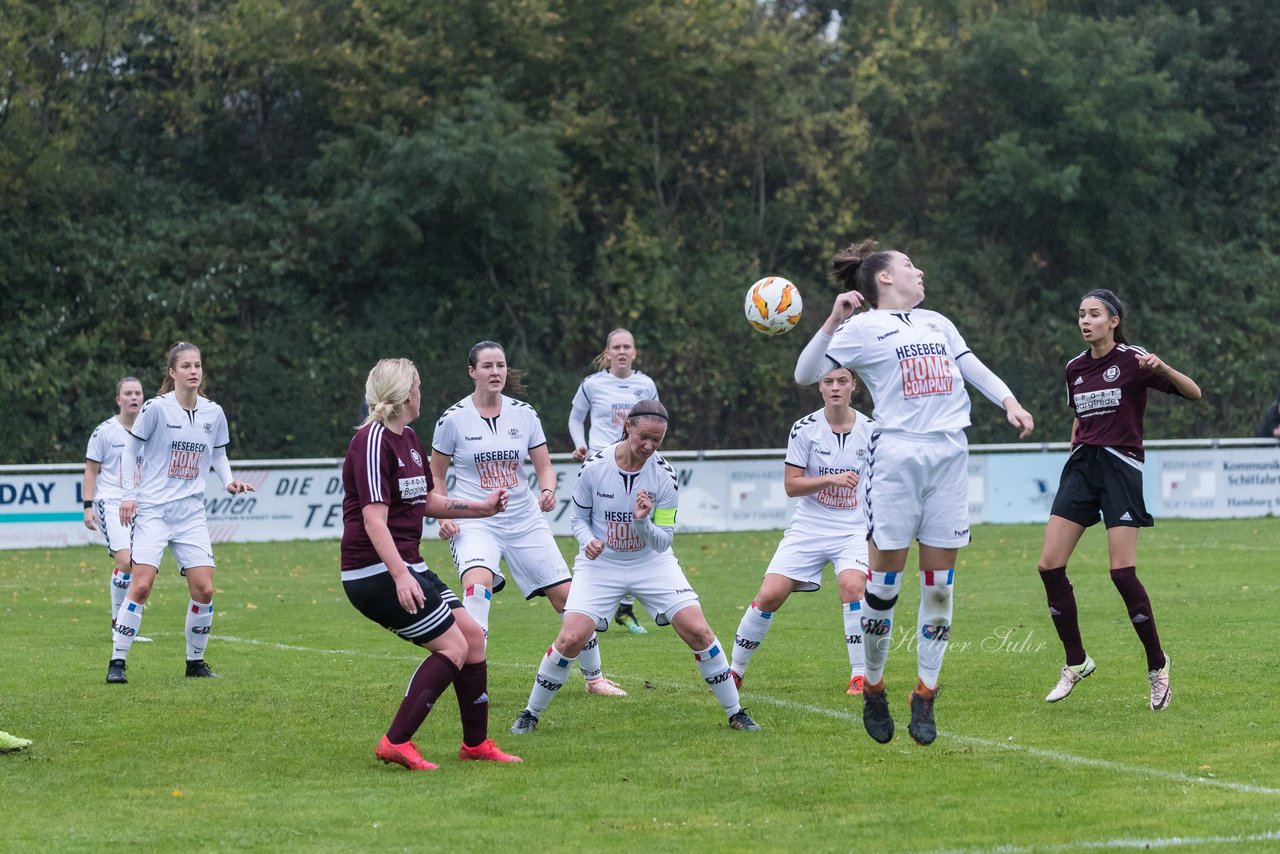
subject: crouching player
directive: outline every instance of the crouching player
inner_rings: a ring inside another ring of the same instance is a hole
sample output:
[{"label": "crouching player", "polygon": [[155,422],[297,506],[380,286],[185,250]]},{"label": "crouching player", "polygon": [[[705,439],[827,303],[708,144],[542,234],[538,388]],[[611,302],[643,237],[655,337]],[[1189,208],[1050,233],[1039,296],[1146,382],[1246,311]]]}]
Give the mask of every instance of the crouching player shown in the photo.
[{"label": "crouching player", "polygon": [[657,451],[667,432],[668,413],[656,399],[637,402],[629,411],[621,440],[589,457],[581,469],[573,492],[572,529],[581,546],[573,571],[574,581],[568,596],[561,630],[540,664],[526,709],[520,713],[510,731],[515,735],[533,732],[547,706],[567,679],[570,668],[594,631],[604,632],[621,599],[629,593],[641,602],[658,626],[671,625],[694,653],[697,668],[728,716],[729,727],[738,730],[760,730],[741,704],[723,647],[707,623],[696,595],[671,551],[678,498],[675,472]]}]

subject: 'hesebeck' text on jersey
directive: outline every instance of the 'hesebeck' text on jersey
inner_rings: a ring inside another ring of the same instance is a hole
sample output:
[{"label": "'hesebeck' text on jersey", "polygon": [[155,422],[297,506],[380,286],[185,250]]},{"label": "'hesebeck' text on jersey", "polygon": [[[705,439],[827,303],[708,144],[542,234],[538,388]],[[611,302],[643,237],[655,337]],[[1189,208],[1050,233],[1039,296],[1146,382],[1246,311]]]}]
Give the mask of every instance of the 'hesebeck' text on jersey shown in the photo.
[{"label": "'hesebeck' text on jersey", "polygon": [[448,408],[437,422],[432,440],[433,450],[451,457],[456,478],[450,493],[456,497],[481,502],[496,490],[504,487],[509,492],[508,507],[503,513],[518,517],[530,511],[529,504],[533,501],[524,469],[524,462],[530,450],[546,445],[546,439],[536,411],[528,404],[503,395],[499,414],[491,418],[480,416],[470,395]]},{"label": "'hesebeck' text on jersey", "polygon": [[205,490],[204,475],[211,467],[214,448],[226,447],[229,443],[229,431],[224,412],[219,405],[201,396],[197,396],[196,409],[186,410],[178,402],[173,391],[146,401],[128,432],[144,443],[139,454],[140,478],[137,489],[138,505],[157,505],[193,496],[202,496]]},{"label": "'hesebeck' text on jersey", "polygon": [[814,494],[801,496],[789,527],[803,526],[804,531],[838,530],[846,532],[852,527],[866,528],[862,497],[865,493],[865,470],[868,462],[871,433],[876,425],[855,409],[853,427],[849,432],[836,433],[826,419],[824,410],[820,409],[795,422],[790,433],[785,461],[787,466],[802,469],[805,476],[813,477],[850,472],[859,473],[860,481],[856,488],[828,487]]},{"label": "'hesebeck' text on jersey", "polygon": [[851,368],[861,377],[874,402],[873,416],[878,430],[923,433],[960,431],[970,425],[970,402],[957,360],[970,351],[954,324],[944,316],[931,310],[917,308],[909,311],[873,310],[852,315],[837,328],[827,349],[827,356],[837,366]]},{"label": "'hesebeck' text on jersey", "polygon": [[633,512],[636,496],[641,491],[648,492],[653,504],[648,514],[652,524],[674,533],[678,503],[678,489],[675,471],[659,453],[654,453],[637,472],[622,471],[615,462],[615,446],[611,445],[588,458],[580,469],[573,493],[573,507],[575,535],[589,528],[591,538],[605,542],[604,556],[623,561],[640,560],[655,553],[637,532]]}]

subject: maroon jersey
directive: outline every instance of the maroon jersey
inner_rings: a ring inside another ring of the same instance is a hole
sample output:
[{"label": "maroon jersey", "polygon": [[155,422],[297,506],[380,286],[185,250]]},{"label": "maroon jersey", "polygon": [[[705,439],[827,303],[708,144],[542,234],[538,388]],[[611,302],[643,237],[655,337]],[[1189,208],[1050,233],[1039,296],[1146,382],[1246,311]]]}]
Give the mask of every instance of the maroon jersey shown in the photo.
[{"label": "maroon jersey", "polygon": [[388,506],[388,527],[400,557],[407,563],[422,563],[419,549],[428,495],[433,486],[431,475],[425,464],[422,446],[415,432],[407,426],[399,436],[376,421],[359,430],[351,441],[343,466],[343,515],[344,529],[341,544],[341,570],[362,568],[383,562],[369,538],[363,522],[362,507],[379,502]]},{"label": "maroon jersey", "polygon": [[1109,447],[1140,463],[1144,458],[1143,439],[1143,422],[1148,388],[1171,394],[1178,393],[1169,377],[1140,366],[1137,359],[1148,351],[1134,345],[1118,344],[1105,356],[1095,360],[1088,349],[1067,363],[1065,372],[1069,405],[1074,409],[1079,422],[1075,436],[1075,444]]}]

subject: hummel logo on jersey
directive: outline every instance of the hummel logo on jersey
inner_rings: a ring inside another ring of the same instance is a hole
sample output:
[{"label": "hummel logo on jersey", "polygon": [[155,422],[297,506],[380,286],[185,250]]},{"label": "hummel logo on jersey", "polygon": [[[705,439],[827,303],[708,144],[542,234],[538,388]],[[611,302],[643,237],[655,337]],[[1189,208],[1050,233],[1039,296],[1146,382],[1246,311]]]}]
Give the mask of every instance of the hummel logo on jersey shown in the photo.
[{"label": "hummel logo on jersey", "polygon": [[1073,385],[1079,385],[1083,383],[1083,378],[1082,376],[1078,376],[1074,382]]},{"label": "hummel logo on jersey", "polygon": [[482,436],[464,436],[464,440],[469,441],[482,441],[484,437]]},{"label": "hummel logo on jersey", "polygon": [[182,425],[168,424],[166,421],[166,427],[170,428],[171,429],[182,429]]},{"label": "hummel logo on jersey", "polygon": [[613,499],[615,494],[609,493],[605,493],[596,491],[596,496],[598,497],[608,499]]},{"label": "hummel logo on jersey", "polygon": [[1122,521],[1133,521],[1130,513],[1127,511],[1122,514],[1119,520]]},{"label": "hummel logo on jersey", "polygon": [[892,336],[899,334],[900,329],[893,329],[893,330],[877,337],[876,341],[882,341]]}]

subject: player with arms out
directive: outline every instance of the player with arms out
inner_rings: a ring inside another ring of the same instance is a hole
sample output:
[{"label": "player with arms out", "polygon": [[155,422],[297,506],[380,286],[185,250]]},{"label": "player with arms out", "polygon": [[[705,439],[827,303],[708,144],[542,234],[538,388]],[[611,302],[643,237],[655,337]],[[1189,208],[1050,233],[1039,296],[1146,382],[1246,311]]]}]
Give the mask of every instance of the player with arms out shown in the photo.
[{"label": "player with arms out", "polygon": [[1046,528],[1039,570],[1053,624],[1063,644],[1066,660],[1058,683],[1045,699],[1055,703],[1070,695],[1078,682],[1095,672],[1096,664],[1083,648],[1075,599],[1066,566],[1085,529],[1103,520],[1107,533],[1111,580],[1124,601],[1131,622],[1145,650],[1152,711],[1166,709],[1171,699],[1169,659],[1161,646],[1150,600],[1136,573],[1136,552],[1139,529],[1155,525],[1145,506],[1142,482],[1144,417],[1148,389],[1199,400],[1202,392],[1196,383],[1152,353],[1127,342],[1123,327],[1123,305],[1109,289],[1094,289],[1083,295],[1078,312],[1078,325],[1088,348],[1067,363],[1065,373],[1067,401],[1075,413],[1071,436],[1072,451],[1064,467]]},{"label": "player with arms out", "polygon": [[428,568],[419,551],[425,517],[475,518],[492,516],[507,507],[508,491],[496,488],[479,501],[448,498],[432,491],[432,479],[420,440],[409,424],[419,416],[421,404],[420,377],[409,359],[383,359],[374,366],[366,380],[365,395],[370,412],[351,441],[342,466],[344,529],[340,548],[342,585],[350,602],[362,615],[398,636],[431,652],[413,673],[393,721],[375,749],[376,758],[414,770],[435,770],[439,767],[422,757],[412,739],[439,698],[452,683],[461,717],[462,739],[458,759],[520,763],[520,758],[502,752],[488,735],[487,669],[483,629],[465,612],[455,594]]},{"label": "player with arms out", "polygon": [[[543,514],[556,507],[557,481],[540,420],[533,407],[502,392],[509,387],[516,393],[524,394],[523,372],[509,369],[503,347],[495,341],[480,341],[468,351],[468,372],[475,385],[473,393],[447,409],[437,422],[432,440],[431,468],[436,494],[447,496],[446,477],[451,462],[455,473],[454,493],[467,500],[482,501],[499,488],[510,496],[506,510],[485,519],[440,520],[440,536],[449,542],[464,593],[462,605],[488,636],[491,596],[506,587],[499,561],[505,559],[509,571],[527,600],[544,595],[558,614],[562,614],[570,586],[570,573]],[[624,697],[627,693],[603,675],[598,640],[593,634],[579,658],[588,693]],[[532,460],[539,489],[536,501],[525,477],[524,459]]]},{"label": "player with arms out", "polygon": [[729,726],[737,731],[760,729],[741,704],[722,646],[707,623],[696,595],[671,550],[676,527],[677,484],[674,470],[657,451],[667,432],[668,413],[657,400],[642,400],[629,409],[621,440],[588,458],[579,473],[573,494],[572,528],[581,548],[574,565],[574,579],[560,632],[541,661],[526,708],[518,716],[510,731],[514,734],[532,734],[549,703],[565,683],[570,667],[594,632],[605,631],[620,599],[629,593],[637,597],[659,626],[670,624],[692,650],[698,670],[727,715]]},{"label": "player with arms out", "polygon": [[[124,452],[129,429],[133,426],[144,399],[141,381],[128,375],[118,381],[116,394],[117,414],[103,421],[92,433],[87,446],[82,488],[85,527],[91,530],[101,531],[114,564],[109,586],[112,626],[114,631],[116,615],[129,587],[132,575],[130,547],[131,529],[120,522],[119,504],[125,491]],[[150,638],[137,636],[134,642],[150,642]]]},{"label": "player with arms out", "polygon": [[[908,732],[918,744],[927,745],[936,739],[934,707],[940,672],[952,625],[954,568],[958,549],[969,543],[967,439],[963,430],[971,424],[967,382],[1002,409],[1022,439],[1033,430],[1033,420],[1007,386],[971,351],[949,318],[918,306],[924,298],[923,274],[907,255],[895,250],[879,251],[875,240],[865,240],[838,253],[833,260],[833,279],[844,288],[823,325],[798,358],[794,379],[801,384],[815,383],[837,366],[856,370],[872,396],[876,426],[871,438],[866,494],[870,571],[866,589],[863,625],[867,639],[863,721],[869,736],[886,744],[895,732],[882,680],[891,639],[893,615],[911,542],[918,539],[921,592],[917,626],[917,684],[909,696],[911,714]],[[865,302],[872,310],[853,314]]]},{"label": "player with arms out", "polygon": [[[597,371],[583,379],[573,399],[568,428],[574,444],[573,459],[583,461],[590,455],[620,440],[627,413],[638,400],[659,398],[655,382],[641,371],[632,369],[638,354],[632,332],[619,327],[608,334],[604,350],[593,359]],[[632,597],[627,596],[620,604],[614,620],[633,634],[647,634],[635,617]],[[584,424],[590,415],[590,441],[587,441]]]},{"label": "player with arms out", "polygon": [[170,550],[189,586],[190,598],[186,614],[186,676],[200,678],[217,677],[203,658],[213,619],[214,563],[204,501],[205,475],[212,468],[231,495],[252,491],[252,486],[233,477],[226,449],[230,442],[228,425],[222,407],[200,394],[203,383],[203,365],[200,352],[193,343],[179,341],[169,349],[165,379],[158,396],[146,401],[128,432],[123,464],[127,485],[118,510],[121,525],[133,525],[132,546],[133,573],[128,592],[117,613],[112,654],[107,673],[107,683],[126,683],[126,658],[137,633],[166,546]]},{"label": "player with arms out", "polygon": [[835,368],[818,383],[825,406],[795,422],[791,430],[785,461],[784,486],[788,496],[800,499],[766,572],[758,593],[745,611],[736,633],[731,668],[739,687],[753,656],[773,623],[776,614],[792,592],[815,592],[821,588],[822,570],[829,561],[836,574],[850,668],[848,695],[863,693],[865,676],[862,611],[868,568],[865,514],[858,484],[867,464],[872,422],[849,405],[858,382],[848,368]]}]

